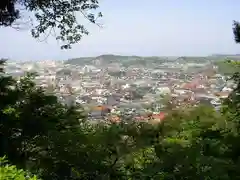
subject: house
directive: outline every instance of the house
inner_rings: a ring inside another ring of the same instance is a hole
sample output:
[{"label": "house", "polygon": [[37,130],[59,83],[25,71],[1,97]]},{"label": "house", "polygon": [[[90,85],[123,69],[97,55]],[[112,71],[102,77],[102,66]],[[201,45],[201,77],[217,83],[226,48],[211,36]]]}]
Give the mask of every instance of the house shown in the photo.
[{"label": "house", "polygon": [[108,120],[111,120],[109,121],[113,123],[117,123],[121,122],[121,121],[120,117],[116,115],[111,115],[113,116],[108,117]]},{"label": "house", "polygon": [[108,96],[106,101],[107,105],[112,106],[118,105],[120,103],[120,99],[118,97],[111,95],[113,96]]},{"label": "house", "polygon": [[161,112],[157,114],[152,114],[149,118],[148,122],[151,124],[154,124],[159,123],[165,118],[166,114],[162,112]]},{"label": "house", "polygon": [[223,91],[216,93],[217,96],[222,99],[227,98],[229,96],[230,92],[226,91]]},{"label": "house", "polygon": [[91,108],[89,116],[96,119],[102,118],[107,115],[107,114],[111,112],[111,108],[107,106],[101,105],[97,106],[95,106]]},{"label": "house", "polygon": [[161,112],[157,114],[153,114],[150,116],[152,119],[159,120],[163,120],[164,119],[166,114],[163,112]]}]

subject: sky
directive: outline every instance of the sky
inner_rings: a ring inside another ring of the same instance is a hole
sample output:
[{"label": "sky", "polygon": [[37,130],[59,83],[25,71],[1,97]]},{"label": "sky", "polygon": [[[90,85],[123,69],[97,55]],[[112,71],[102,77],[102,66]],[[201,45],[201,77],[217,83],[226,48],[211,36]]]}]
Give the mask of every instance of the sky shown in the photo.
[{"label": "sky", "polygon": [[[235,44],[233,39],[232,26],[233,20],[240,20],[240,0],[142,0],[100,0],[100,10],[103,14],[103,17],[100,21],[103,25],[102,29],[95,25],[85,24],[91,34],[85,37],[70,50],[61,50],[59,44],[54,39],[54,37],[49,37],[46,42],[41,42],[31,37],[30,30],[23,30],[19,31],[9,28],[0,28],[0,57],[23,61],[28,60],[61,60],[85,56],[97,56],[103,54],[134,55],[143,56],[205,56],[213,54],[240,54],[240,45]],[[79,16],[81,22],[82,18]]]}]

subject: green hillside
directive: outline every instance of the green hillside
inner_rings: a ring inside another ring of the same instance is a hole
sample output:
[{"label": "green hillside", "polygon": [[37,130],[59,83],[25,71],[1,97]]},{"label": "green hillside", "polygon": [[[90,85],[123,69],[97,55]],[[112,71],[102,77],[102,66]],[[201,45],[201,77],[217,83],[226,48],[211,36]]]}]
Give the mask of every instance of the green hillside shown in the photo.
[{"label": "green hillside", "polygon": [[81,65],[90,64],[94,61],[96,60],[100,60],[102,64],[116,63],[120,63],[125,66],[125,65],[127,66],[136,64],[140,64],[145,65],[148,63],[161,63],[170,60],[166,57],[160,57],[152,56],[148,57],[138,56],[125,56],[109,54],[104,54],[106,55],[102,55],[95,57],[83,57],[66,60],[68,61],[64,62],[68,64]]},{"label": "green hillside", "polygon": [[238,55],[221,55],[201,56],[188,56],[174,57],[168,56],[170,57],[164,56],[134,56],[136,55],[128,56],[121,55],[107,54],[106,54],[98,56],[94,57],[82,57],[70,59],[65,62],[67,64],[80,65],[88,65],[94,63],[94,61],[98,60],[102,63],[100,64],[120,63],[124,66],[129,67],[127,66],[135,65],[139,65],[146,66],[154,64],[160,64],[166,62],[170,62],[189,63],[206,63],[211,62],[215,63],[219,61],[226,60],[224,59],[240,60],[240,56]]}]

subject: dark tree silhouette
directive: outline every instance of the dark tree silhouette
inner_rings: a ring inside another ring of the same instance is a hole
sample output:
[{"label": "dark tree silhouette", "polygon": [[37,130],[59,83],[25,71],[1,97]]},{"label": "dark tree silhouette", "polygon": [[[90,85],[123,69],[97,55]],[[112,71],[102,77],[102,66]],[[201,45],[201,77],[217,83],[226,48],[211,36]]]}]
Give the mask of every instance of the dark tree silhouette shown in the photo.
[{"label": "dark tree silhouette", "polygon": [[[63,0],[0,0],[0,26],[13,27],[17,20],[24,18],[24,12],[29,12],[35,16],[34,20],[36,20],[37,24],[33,25],[32,34],[33,38],[38,38],[43,35],[43,41],[51,34],[55,36],[56,40],[63,42],[61,48],[66,49],[71,48],[71,44],[72,45],[80,41],[83,35],[87,35],[89,32],[83,25],[78,23],[76,15],[79,13],[86,19],[92,23],[99,25],[96,20],[103,15],[100,13],[93,13],[99,6],[97,0],[73,0],[69,1]],[[18,29],[22,26],[17,26]]]}]

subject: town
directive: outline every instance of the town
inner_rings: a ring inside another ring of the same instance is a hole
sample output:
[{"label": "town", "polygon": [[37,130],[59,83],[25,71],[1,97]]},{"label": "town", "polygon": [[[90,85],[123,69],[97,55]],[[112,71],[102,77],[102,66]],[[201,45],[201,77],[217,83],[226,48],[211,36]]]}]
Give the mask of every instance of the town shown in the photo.
[{"label": "town", "polygon": [[83,108],[88,115],[88,119],[96,122],[101,121],[116,122],[121,121],[121,116],[125,115],[129,116],[131,120],[159,122],[165,117],[168,109],[182,108],[188,106],[196,106],[199,104],[203,104],[211,106],[218,110],[221,104],[221,100],[227,97],[234,88],[234,83],[225,75],[220,72],[218,67],[215,62],[220,58],[215,56],[203,57],[147,57],[129,56],[107,55],[102,55],[97,57],[87,58],[72,59],[64,61],[55,61],[47,60],[43,61],[21,62],[7,61],[5,66],[5,72],[18,80],[28,72],[36,73],[35,82],[37,86],[43,88],[46,93],[53,94],[57,96],[60,102],[69,106],[75,105]]}]

